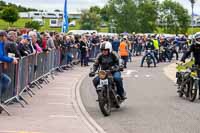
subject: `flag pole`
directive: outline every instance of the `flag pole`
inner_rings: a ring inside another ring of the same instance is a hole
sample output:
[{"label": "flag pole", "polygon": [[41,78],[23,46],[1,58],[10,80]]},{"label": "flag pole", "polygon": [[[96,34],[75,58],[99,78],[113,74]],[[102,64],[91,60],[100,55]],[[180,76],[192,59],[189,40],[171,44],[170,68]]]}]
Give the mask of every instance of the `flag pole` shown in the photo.
[{"label": "flag pole", "polygon": [[67,0],[64,1],[64,6],[63,17],[62,28],[61,32],[66,33],[68,30],[68,18],[67,5]]}]

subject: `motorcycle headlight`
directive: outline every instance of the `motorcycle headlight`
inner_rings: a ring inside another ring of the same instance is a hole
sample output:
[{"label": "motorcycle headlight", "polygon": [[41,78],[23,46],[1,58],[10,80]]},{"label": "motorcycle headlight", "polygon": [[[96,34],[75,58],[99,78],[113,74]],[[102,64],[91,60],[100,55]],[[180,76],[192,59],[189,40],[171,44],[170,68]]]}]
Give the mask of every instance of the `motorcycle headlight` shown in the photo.
[{"label": "motorcycle headlight", "polygon": [[101,70],[101,72],[100,70],[98,75],[100,79],[105,79],[107,74],[106,75],[106,71]]}]

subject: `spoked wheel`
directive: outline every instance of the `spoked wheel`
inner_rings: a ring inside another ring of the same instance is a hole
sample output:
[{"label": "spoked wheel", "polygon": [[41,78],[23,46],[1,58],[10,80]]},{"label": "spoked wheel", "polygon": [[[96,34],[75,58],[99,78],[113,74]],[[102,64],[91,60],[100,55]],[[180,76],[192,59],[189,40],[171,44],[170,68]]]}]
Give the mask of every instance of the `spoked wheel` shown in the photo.
[{"label": "spoked wheel", "polygon": [[115,108],[119,109],[120,107],[120,103],[119,102],[121,101],[121,97],[119,96],[115,97],[117,98],[117,101],[115,103]]},{"label": "spoked wheel", "polygon": [[151,58],[150,60],[148,56],[146,60],[147,65],[148,69],[150,66],[150,62]]},{"label": "spoked wheel", "polygon": [[106,94],[103,94],[106,92],[100,92],[98,93],[99,101],[99,105],[100,109],[104,116],[109,116],[111,113],[111,103],[110,99],[107,98]]},{"label": "spoked wheel", "polygon": [[195,102],[193,101],[196,99],[197,93],[197,91],[198,87],[197,89],[198,85],[196,84],[199,84],[195,82],[197,81],[191,80],[190,83],[189,95],[189,99],[191,102]]},{"label": "spoked wheel", "polygon": [[188,83],[184,84],[186,85],[180,86],[179,85],[178,92],[179,97],[183,97],[184,94],[187,99],[189,97],[190,83],[189,81]]},{"label": "spoked wheel", "polygon": [[150,63],[147,63],[148,69],[150,67]]},{"label": "spoked wheel", "polygon": [[183,97],[183,93],[180,87],[178,88],[178,92],[177,92],[179,97]]}]

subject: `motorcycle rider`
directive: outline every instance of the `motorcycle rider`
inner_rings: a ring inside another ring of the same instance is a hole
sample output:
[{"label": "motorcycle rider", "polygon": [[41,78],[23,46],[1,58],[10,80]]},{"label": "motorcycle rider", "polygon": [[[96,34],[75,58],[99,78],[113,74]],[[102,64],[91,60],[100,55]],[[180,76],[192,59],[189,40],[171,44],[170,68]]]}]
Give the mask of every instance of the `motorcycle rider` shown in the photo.
[{"label": "motorcycle rider", "polygon": [[[145,58],[149,55],[150,55],[154,63],[154,67],[156,67],[156,65],[154,53],[153,51],[155,50],[154,44],[153,40],[151,40],[148,36],[147,41],[144,47],[145,47],[146,52],[142,59],[141,63],[141,67],[143,67],[143,65]],[[153,52],[148,53],[147,50],[151,50]]]},{"label": "motorcycle rider", "polygon": [[176,60],[180,59],[179,58],[179,57],[176,47],[176,42],[172,37],[170,40],[171,47],[170,45],[171,55],[170,56],[172,57],[170,57],[172,60],[174,53],[176,56]]},{"label": "motorcycle rider", "polygon": [[[121,77],[121,73],[119,69],[118,69],[120,64],[119,63],[119,59],[118,54],[112,51],[112,46],[110,42],[106,41],[101,45],[101,53],[99,53],[93,66],[93,71],[89,73],[90,78],[91,77],[95,76],[95,72],[97,71],[99,67],[103,70],[112,70],[113,77],[116,84],[117,90],[118,95],[122,98],[122,100],[126,99],[125,92],[123,86],[122,78]],[[98,76],[94,78],[93,83],[96,88],[97,88],[98,85],[100,81],[100,80]],[[113,69],[114,68],[117,70],[113,71]]]},{"label": "motorcycle rider", "polygon": [[170,63],[171,61],[171,60],[168,47],[170,46],[168,41],[166,37],[161,37],[160,40],[160,53],[161,53],[160,57],[160,61],[162,61],[166,62],[166,57]]},{"label": "motorcycle rider", "polygon": [[[185,62],[185,59],[189,57],[191,54],[192,52],[193,54],[194,59],[195,63],[194,61],[195,65],[198,65],[196,66],[200,67],[200,32],[199,32],[195,34],[194,38],[194,42],[190,47],[188,51],[184,54],[181,60],[183,62]],[[198,70],[198,76],[200,79],[200,70]],[[200,86],[200,80],[199,82],[199,88]]]},{"label": "motorcycle rider", "polygon": [[154,54],[155,58],[157,61],[158,64],[159,62],[159,57],[158,59],[159,49],[159,42],[157,38],[156,39],[156,35],[152,35],[152,38],[155,50],[154,49]]}]

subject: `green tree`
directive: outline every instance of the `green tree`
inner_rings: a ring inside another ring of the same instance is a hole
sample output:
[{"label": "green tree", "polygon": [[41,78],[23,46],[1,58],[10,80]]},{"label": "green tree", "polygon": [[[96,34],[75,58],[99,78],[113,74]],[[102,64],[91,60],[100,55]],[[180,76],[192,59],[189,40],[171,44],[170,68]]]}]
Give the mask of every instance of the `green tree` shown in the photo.
[{"label": "green tree", "polygon": [[81,29],[86,30],[99,30],[99,26],[100,26],[101,19],[100,15],[96,14],[96,12],[91,12],[88,10],[84,10],[83,12],[82,10],[81,20],[80,18]]},{"label": "green tree", "polygon": [[151,33],[155,31],[157,26],[156,22],[158,14],[157,9],[158,11],[158,3],[159,5],[158,1],[154,0],[143,0],[143,2],[139,3],[137,13],[138,19],[140,26],[139,32],[146,33],[144,32],[149,33]]},{"label": "green tree", "polygon": [[160,21],[162,26],[164,30],[164,32],[171,33],[186,33],[187,30],[190,24],[190,17],[187,10],[183,7],[180,3],[172,1],[173,0],[165,0],[160,6]]},{"label": "green tree", "polygon": [[28,28],[39,30],[41,27],[40,23],[36,21],[30,21],[26,23],[25,22],[25,27]]},{"label": "green tree", "polygon": [[0,1],[0,11],[3,10],[3,9],[6,5],[7,4],[3,1]]},{"label": "green tree", "polygon": [[110,23],[114,22],[114,26],[116,27],[116,31],[119,33],[124,32],[137,32],[138,30],[138,26],[139,24],[137,20],[137,8],[135,3],[131,0],[111,0],[108,2],[109,12],[109,19]]},{"label": "green tree", "polygon": [[108,12],[109,16],[109,20],[114,20],[115,24],[116,24],[117,32],[125,32],[125,31],[130,33],[135,32],[144,32],[142,33],[149,32],[154,32],[156,29],[157,11],[159,3],[158,0],[114,0],[110,0],[108,3],[109,10]]},{"label": "green tree", "polygon": [[16,9],[12,7],[8,7],[4,8],[1,14],[1,18],[5,21],[9,23],[9,25],[14,23],[15,22],[19,19],[19,15],[17,9]]},{"label": "green tree", "polygon": [[97,14],[100,14],[101,9],[97,6],[93,6],[91,7],[90,7],[89,11]]},{"label": "green tree", "polygon": [[107,23],[109,20],[109,9],[108,5],[106,5],[101,9],[100,13],[102,20],[106,21]]}]

